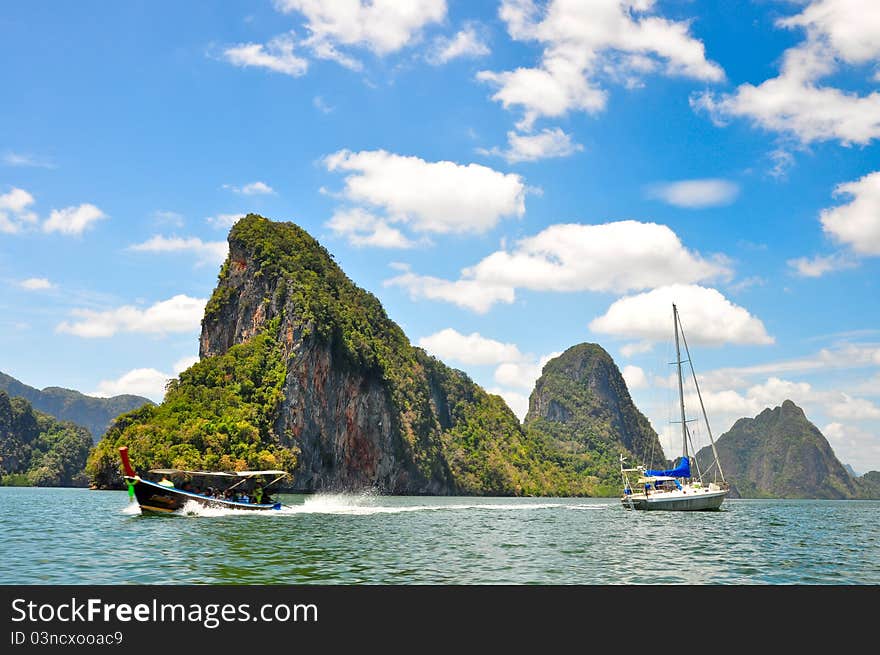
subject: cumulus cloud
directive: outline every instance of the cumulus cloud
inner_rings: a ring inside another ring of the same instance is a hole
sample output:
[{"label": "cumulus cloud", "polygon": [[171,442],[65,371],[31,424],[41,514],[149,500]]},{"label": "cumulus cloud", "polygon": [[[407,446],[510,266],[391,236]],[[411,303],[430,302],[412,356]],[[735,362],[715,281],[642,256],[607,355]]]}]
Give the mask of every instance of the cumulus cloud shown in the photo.
[{"label": "cumulus cloud", "polygon": [[22,189],[14,187],[10,191],[0,196],[0,232],[11,234],[18,233],[25,227],[35,224],[39,218],[29,208],[34,202],[33,196],[28,192]]},{"label": "cumulus cloud", "polygon": [[487,284],[475,279],[462,279],[455,281],[417,274],[405,267],[402,273],[385,281],[383,285],[387,287],[400,287],[406,290],[413,301],[422,298],[433,300],[439,300],[452,303],[478,313],[487,313],[496,302],[513,303],[516,294],[512,287]]},{"label": "cumulus cloud", "polygon": [[239,67],[251,67],[264,68],[271,71],[295,77],[303,76],[308,71],[308,61],[294,54],[294,40],[292,34],[285,34],[276,37],[265,44],[251,43],[241,44],[227,48],[223,53],[223,57],[230,63]]},{"label": "cumulus cloud", "polygon": [[481,71],[477,77],[498,89],[492,97],[506,108],[521,107],[524,115],[518,127],[529,130],[538,117],[559,117],[571,111],[599,112],[606,106],[607,92],[600,86],[603,79],[621,80],[628,86],[636,86],[646,73],[662,72],[707,81],[720,81],[725,76],[718,65],[706,59],[704,44],[691,35],[689,22],[671,21],[653,13],[654,0],[595,0],[587,4],[576,0],[552,0],[542,7],[532,0],[503,0],[499,13],[512,39],[520,41],[535,41],[543,46],[541,61],[535,68],[522,67],[503,72]]},{"label": "cumulus cloud", "polygon": [[85,203],[75,207],[71,206],[60,210],[52,210],[48,219],[43,223],[42,228],[44,232],[49,233],[57,232],[68,235],[80,235],[97,221],[109,218],[99,208],[89,203]]},{"label": "cumulus cloud", "polygon": [[551,359],[559,356],[561,352],[555,352],[539,357],[529,356],[520,361],[506,362],[497,367],[494,374],[495,381],[507,387],[512,387],[525,390],[530,392],[541,375],[544,367]]},{"label": "cumulus cloud", "polygon": [[144,242],[129,246],[129,250],[139,252],[162,253],[189,253],[195,256],[198,264],[219,264],[224,261],[228,253],[228,244],[224,241],[204,241],[196,237],[168,237],[157,235]]},{"label": "cumulus cloud", "polygon": [[515,362],[522,361],[524,357],[515,344],[502,342],[481,336],[477,331],[467,335],[462,334],[452,328],[447,328],[436,333],[420,339],[418,343],[425,350],[443,360],[449,360],[471,365],[499,364],[506,362]]},{"label": "cumulus cloud", "polygon": [[706,92],[694,95],[691,100],[693,108],[705,110],[718,122],[737,117],[746,118],[761,128],[791,136],[803,143],[836,139],[843,144],[866,144],[880,136],[880,92],[860,95],[827,85],[823,86],[818,82],[838,71],[843,64],[854,67],[880,61],[880,12],[875,4],[859,0],[812,0],[800,13],[777,21],[779,27],[805,29],[806,39],[783,53],[780,75],[756,86],[749,83],[741,84],[734,93],[718,95]]},{"label": "cumulus cloud", "polygon": [[839,460],[857,467],[857,474],[863,474],[870,470],[880,470],[880,439],[877,432],[865,429],[848,423],[846,424],[835,421],[824,426],[821,430],[828,440]]},{"label": "cumulus cloud", "polygon": [[461,165],[450,161],[429,162],[417,157],[397,155],[383,150],[355,152],[343,150],[326,157],[323,161],[328,171],[347,173],[342,197],[361,207],[383,211],[385,222],[404,224],[416,232],[447,233],[483,233],[494,227],[502,218],[523,216],[525,209],[524,199],[526,188],[520,175],[502,173],[478,164]]},{"label": "cumulus cloud", "polygon": [[632,365],[626,365],[621,372],[621,374],[629,390],[647,388],[649,385],[648,379],[643,369],[640,367]]},{"label": "cumulus cloud", "polygon": [[515,391],[498,387],[493,387],[486,390],[490,393],[501,396],[519,420],[521,423],[524,419],[529,409],[529,396]]},{"label": "cumulus cloud", "polygon": [[442,36],[435,38],[432,51],[427,58],[429,62],[435,65],[444,64],[454,59],[488,55],[490,51],[483,38],[478,32],[477,26],[471,22],[451,38]]},{"label": "cumulus cloud", "polygon": [[835,196],[845,195],[852,198],[849,203],[821,211],[820,218],[824,231],[835,240],[848,246],[857,254],[872,256],[880,256],[880,170],[864,176],[858,180],[838,185],[834,192]]},{"label": "cumulus cloud", "polygon": [[71,312],[76,320],[60,322],[56,328],[56,332],[70,334],[85,338],[107,338],[121,332],[163,335],[168,333],[193,332],[199,329],[207,299],[190,297],[180,294],[167,300],[158,302],[144,309],[129,305],[103,311],[98,311],[87,309],[75,309]]},{"label": "cumulus cloud", "polygon": [[629,338],[658,341],[664,341],[668,339],[672,329],[672,304],[677,303],[689,343],[716,345],[728,343],[741,344],[770,344],[775,341],[766,331],[763,323],[744,308],[732,303],[717,290],[696,285],[674,284],[657,288],[647,292],[622,298],[614,302],[604,314],[590,322],[589,327],[593,332]]},{"label": "cumulus cloud", "polygon": [[197,356],[183,358],[174,363],[172,373],[163,372],[153,368],[135,368],[114,379],[100,381],[97,389],[88,395],[99,397],[109,397],[126,394],[138,395],[146,397],[156,402],[160,402],[163,400],[167,383],[181,372],[200,360]]},{"label": "cumulus cloud", "polygon": [[310,35],[301,44],[310,49],[315,57],[332,60],[352,70],[362,70],[362,63],[343,52],[339,47],[351,47],[364,48],[380,56],[395,52],[417,41],[424,27],[445,20],[447,7],[445,0],[412,0],[403,3],[392,0],[329,2],[322,0],[276,0],[275,6],[284,13],[299,13],[306,18],[305,26]]},{"label": "cumulus cloud", "polygon": [[648,188],[649,196],[659,199],[667,203],[678,207],[694,209],[726,205],[732,203],[736,198],[739,192],[739,186],[735,183],[723,179],[712,178],[708,179],[697,179],[658,184]]},{"label": "cumulus cloud", "polygon": [[621,221],[597,225],[569,224],[552,225],[534,236],[520,240],[514,248],[494,252],[473,266],[463,270],[461,280],[451,281],[408,272],[385,283],[406,288],[411,296],[445,300],[484,313],[496,302],[514,302],[516,288],[544,291],[573,292],[577,291],[622,292],[681,282],[695,282],[730,275],[723,257],[707,259],[685,248],[675,233],[665,225],[632,221]]},{"label": "cumulus cloud", "polygon": [[401,249],[412,248],[418,244],[408,238],[398,229],[391,226],[387,220],[383,219],[364,209],[356,207],[347,209],[337,209],[332,217],[326,224],[336,235],[345,237],[353,246],[369,246],[383,248],[394,248]]},{"label": "cumulus cloud", "polygon": [[523,134],[512,131],[507,132],[508,142],[508,149],[495,148],[478,150],[481,154],[496,155],[505,158],[509,163],[530,162],[550,158],[566,157],[583,150],[583,146],[572,141],[571,136],[558,128],[551,129],[547,128],[533,134]]}]

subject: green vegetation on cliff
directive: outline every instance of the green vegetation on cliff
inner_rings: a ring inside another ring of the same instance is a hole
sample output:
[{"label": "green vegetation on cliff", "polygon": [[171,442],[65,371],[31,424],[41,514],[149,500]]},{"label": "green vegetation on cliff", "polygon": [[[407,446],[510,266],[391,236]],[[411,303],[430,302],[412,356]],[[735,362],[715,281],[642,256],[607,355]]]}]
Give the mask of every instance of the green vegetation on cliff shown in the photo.
[{"label": "green vegetation on cliff", "polygon": [[[816,498],[839,499],[859,497],[854,480],[835,456],[826,438],[806,417],[802,409],[787,399],[781,406],[765,410],[754,418],[741,418],[717,440],[716,445],[725,476],[731,485],[732,496],[751,498]],[[697,457],[703,466],[713,459],[709,447],[698,451]]]},{"label": "green vegetation on cliff", "polygon": [[119,417],[89,457],[87,469],[94,485],[100,487],[119,486],[118,446],[127,445],[136,470],[164,467],[201,470],[294,469],[296,461],[295,449],[282,445],[281,438],[275,431],[274,422],[283,394],[282,390],[285,370],[277,340],[277,320],[248,342],[235,346],[221,356],[209,358],[195,364],[169,383],[164,402],[159,406],[148,405]]},{"label": "green vegetation on cliff", "polygon": [[532,438],[543,442],[547,458],[570,480],[578,484],[589,495],[616,495],[620,493],[620,475],[619,454],[635,459],[634,464],[642,463],[664,465],[666,461],[658,438],[649,422],[634,405],[622,376],[610,355],[599,344],[583,343],[572,347],[546,364],[530,398],[529,410],[524,423],[526,431]]},{"label": "green vegetation on cliff", "polygon": [[0,390],[0,484],[19,486],[86,486],[87,480],[84,471],[87,456],[92,445],[91,436],[87,430],[70,422],[63,422],[36,410],[23,398],[10,398],[6,392]]}]

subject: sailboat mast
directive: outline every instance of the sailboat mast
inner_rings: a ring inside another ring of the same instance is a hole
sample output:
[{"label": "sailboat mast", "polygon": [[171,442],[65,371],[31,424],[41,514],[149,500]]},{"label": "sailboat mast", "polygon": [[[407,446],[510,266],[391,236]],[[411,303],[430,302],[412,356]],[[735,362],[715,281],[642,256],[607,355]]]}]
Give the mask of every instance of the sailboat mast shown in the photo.
[{"label": "sailboat mast", "polygon": [[687,426],[684,403],[681,357],[679,341],[677,306],[673,303],[674,326],[675,334],[676,360],[680,403],[683,447],[682,448],[683,458],[688,459],[687,432]]}]

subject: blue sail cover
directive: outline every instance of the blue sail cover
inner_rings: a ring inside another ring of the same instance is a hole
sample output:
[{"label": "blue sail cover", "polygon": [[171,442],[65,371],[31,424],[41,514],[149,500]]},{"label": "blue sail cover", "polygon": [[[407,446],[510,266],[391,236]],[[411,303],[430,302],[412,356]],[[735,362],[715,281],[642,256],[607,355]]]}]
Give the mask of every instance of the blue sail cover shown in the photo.
[{"label": "blue sail cover", "polygon": [[686,478],[690,478],[690,466],[688,458],[681,458],[681,460],[675,468],[667,470],[646,470],[644,475],[650,477],[665,477]]}]

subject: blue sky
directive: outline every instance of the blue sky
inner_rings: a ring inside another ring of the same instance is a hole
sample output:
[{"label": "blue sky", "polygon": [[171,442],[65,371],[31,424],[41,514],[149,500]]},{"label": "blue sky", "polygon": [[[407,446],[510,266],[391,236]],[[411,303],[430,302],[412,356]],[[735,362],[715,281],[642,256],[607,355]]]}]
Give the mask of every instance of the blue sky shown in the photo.
[{"label": "blue sky", "polygon": [[323,243],[357,284],[375,293],[410,338],[505,398],[521,417],[543,360],[585,340],[603,344],[623,370],[637,404],[660,432],[668,457],[677,454],[670,379],[671,301],[678,302],[716,437],[737,420],[792,398],[825,434],[840,459],[860,472],[880,468],[880,90],[880,6],[854,0],[696,2],[636,0],[364,3],[268,0],[261,2],[18,3],[0,11],[0,73],[5,91],[0,120],[0,369],[35,387],[63,386],[94,394],[139,393],[160,401],[164,381],[195,360],[202,308],[216,281],[228,230],[235,217],[250,211],[300,224]]}]

